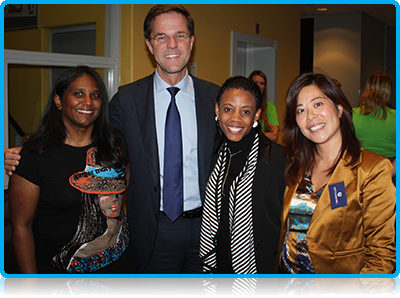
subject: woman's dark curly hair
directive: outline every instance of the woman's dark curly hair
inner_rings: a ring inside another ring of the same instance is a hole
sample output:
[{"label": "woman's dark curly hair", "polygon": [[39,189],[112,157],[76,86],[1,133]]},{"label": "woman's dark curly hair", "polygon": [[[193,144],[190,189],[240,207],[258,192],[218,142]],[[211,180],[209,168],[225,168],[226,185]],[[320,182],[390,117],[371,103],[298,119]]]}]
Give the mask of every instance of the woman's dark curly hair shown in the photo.
[{"label": "woman's dark curly hair", "polygon": [[235,89],[244,90],[249,92],[252,93],[256,101],[256,110],[258,110],[261,106],[261,105],[263,98],[260,89],[257,84],[252,81],[252,80],[247,78],[243,76],[237,76],[227,79],[225,82],[222,86],[218,94],[217,99],[217,103],[219,104],[222,96],[225,91],[229,89]]}]

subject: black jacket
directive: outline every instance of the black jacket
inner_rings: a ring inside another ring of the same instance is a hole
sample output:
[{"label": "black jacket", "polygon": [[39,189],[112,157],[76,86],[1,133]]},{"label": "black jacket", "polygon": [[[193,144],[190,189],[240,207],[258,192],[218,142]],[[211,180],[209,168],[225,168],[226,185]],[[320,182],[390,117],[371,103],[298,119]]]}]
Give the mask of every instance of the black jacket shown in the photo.
[{"label": "black jacket", "polygon": [[[285,169],[287,161],[283,154],[283,146],[269,140],[264,134],[260,133],[260,141],[258,161],[253,182],[252,209],[253,209],[253,228],[255,243],[255,248],[257,271],[260,274],[273,274],[277,257],[277,253],[280,234],[280,230],[281,214],[283,198],[286,185],[285,180]],[[211,168],[211,172],[214,167],[218,156],[218,151],[224,140],[222,136],[216,142],[212,159]]]}]

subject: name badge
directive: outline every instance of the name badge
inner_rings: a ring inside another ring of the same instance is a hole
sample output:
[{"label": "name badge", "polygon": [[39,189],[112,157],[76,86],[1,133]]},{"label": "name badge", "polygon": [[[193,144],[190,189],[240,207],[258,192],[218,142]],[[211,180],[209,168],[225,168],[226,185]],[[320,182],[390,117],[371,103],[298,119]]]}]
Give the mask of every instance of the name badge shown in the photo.
[{"label": "name badge", "polygon": [[347,195],[346,193],[344,181],[338,183],[327,186],[329,187],[329,191],[331,204],[331,208],[334,209],[341,207],[347,206]]}]

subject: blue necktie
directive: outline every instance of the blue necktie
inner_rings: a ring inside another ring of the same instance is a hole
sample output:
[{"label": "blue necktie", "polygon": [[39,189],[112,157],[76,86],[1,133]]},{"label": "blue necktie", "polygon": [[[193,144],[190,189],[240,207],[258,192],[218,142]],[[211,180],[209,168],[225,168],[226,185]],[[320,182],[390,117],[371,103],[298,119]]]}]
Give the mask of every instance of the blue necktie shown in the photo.
[{"label": "blue necktie", "polygon": [[176,87],[171,87],[167,89],[171,95],[171,101],[167,111],[165,130],[164,164],[163,195],[163,208],[165,213],[171,220],[173,222],[183,213],[183,172],[182,149],[181,125],[179,112],[176,105],[175,96],[179,91],[180,89]]}]

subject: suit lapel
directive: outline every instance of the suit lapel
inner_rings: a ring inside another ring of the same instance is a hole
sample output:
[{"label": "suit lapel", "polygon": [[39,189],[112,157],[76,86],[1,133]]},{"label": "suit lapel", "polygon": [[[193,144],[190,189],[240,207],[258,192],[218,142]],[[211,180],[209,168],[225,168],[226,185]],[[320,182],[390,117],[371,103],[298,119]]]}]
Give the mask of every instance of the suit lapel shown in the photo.
[{"label": "suit lapel", "polygon": [[[209,93],[209,86],[196,78],[192,76],[195,90],[195,97],[196,113],[198,136],[198,155],[199,177],[201,196],[203,201],[206,182],[208,178],[210,162],[215,135],[214,111],[215,107],[215,99]],[[155,184],[160,186],[160,179],[159,160],[157,140],[155,120],[154,101],[153,74],[142,82],[143,86],[138,86],[134,98],[137,109],[141,134],[146,152],[147,152],[149,167]]]},{"label": "suit lapel", "polygon": [[135,97],[138,114],[140,129],[144,145],[147,154],[149,166],[155,185],[160,185],[159,158],[158,153],[157,139],[155,122],[154,99],[153,80],[154,74],[148,77],[150,78],[144,82],[143,88],[137,88],[142,92]]},{"label": "suit lapel", "polygon": [[197,126],[198,140],[198,157],[199,179],[200,191],[202,200],[204,199],[205,187],[208,178],[210,163],[215,135],[215,123],[214,119],[215,111],[215,99],[209,93],[209,86],[192,76],[194,85]]}]

